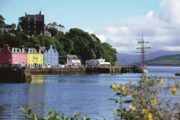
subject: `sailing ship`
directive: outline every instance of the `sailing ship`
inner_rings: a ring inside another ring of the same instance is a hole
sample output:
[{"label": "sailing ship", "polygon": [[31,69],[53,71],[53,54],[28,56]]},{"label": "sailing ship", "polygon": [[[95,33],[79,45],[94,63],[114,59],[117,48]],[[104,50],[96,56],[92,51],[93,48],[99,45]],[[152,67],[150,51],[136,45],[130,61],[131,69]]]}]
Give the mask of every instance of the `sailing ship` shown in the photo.
[{"label": "sailing ship", "polygon": [[146,64],[145,63],[145,55],[146,51],[144,50],[149,49],[150,49],[150,47],[146,47],[145,44],[146,43],[150,43],[145,41],[144,42],[143,36],[142,34],[141,41],[138,41],[138,45],[139,43],[140,45],[141,46],[136,49],[140,49],[141,57],[140,71],[140,72],[144,73],[148,73],[148,68]]}]

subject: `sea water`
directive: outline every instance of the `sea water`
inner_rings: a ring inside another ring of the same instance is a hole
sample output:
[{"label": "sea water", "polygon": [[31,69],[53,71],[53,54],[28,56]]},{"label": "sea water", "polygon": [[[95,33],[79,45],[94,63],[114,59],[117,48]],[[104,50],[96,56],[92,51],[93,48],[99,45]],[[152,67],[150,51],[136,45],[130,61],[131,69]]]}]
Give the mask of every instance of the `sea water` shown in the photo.
[{"label": "sea water", "polygon": [[[75,112],[81,113],[81,115],[87,114],[90,118],[95,119],[102,120],[104,117],[108,120],[113,120],[115,117],[115,111],[119,105],[110,99],[115,97],[115,93],[110,89],[110,84],[117,83],[126,84],[130,79],[133,83],[137,83],[140,78],[141,74],[88,74],[90,75],[84,74],[78,74],[76,75],[36,75],[32,76],[32,83],[12,84],[0,84],[0,120],[26,120],[23,114],[20,110],[21,107],[27,107],[31,108],[40,115],[46,115],[49,109],[55,110],[59,113],[63,113],[66,115],[71,115]],[[149,67],[149,71],[148,76],[163,76],[165,83],[167,82],[169,77],[171,76],[175,77],[175,79],[180,81],[180,77],[174,75],[174,73],[180,71],[180,67],[155,67],[151,66],[153,67]],[[165,96],[165,93],[162,93],[161,97]],[[179,95],[176,99],[180,99]]]}]

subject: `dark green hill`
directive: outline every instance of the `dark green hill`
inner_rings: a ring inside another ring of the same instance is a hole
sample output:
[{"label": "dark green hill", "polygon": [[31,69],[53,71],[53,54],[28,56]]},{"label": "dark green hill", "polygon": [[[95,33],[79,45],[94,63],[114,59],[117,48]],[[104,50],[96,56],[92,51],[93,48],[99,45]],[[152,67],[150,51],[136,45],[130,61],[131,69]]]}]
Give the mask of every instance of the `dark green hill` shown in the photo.
[{"label": "dark green hill", "polygon": [[157,59],[150,60],[146,62],[148,65],[178,65],[179,67],[180,63],[180,54],[176,54],[178,55],[168,55],[156,58]]},{"label": "dark green hill", "polygon": [[94,34],[89,34],[89,33],[77,28],[71,28],[70,30],[64,33],[65,32],[58,31],[54,32],[50,31],[53,33],[51,37],[47,36],[40,36],[42,35],[36,36],[30,36],[25,33],[21,31],[15,30],[8,32],[1,32],[0,30],[0,49],[5,44],[9,44],[10,47],[19,47],[30,48],[34,47],[37,48],[44,47],[49,48],[50,44],[51,45],[58,51],[60,55],[60,59],[68,54],[74,54],[78,56],[81,60],[83,64],[84,64],[86,60],[99,58],[103,58],[107,61],[111,62],[111,64],[114,64],[116,60],[116,49],[114,48],[109,44],[104,42],[102,43],[100,39]]}]

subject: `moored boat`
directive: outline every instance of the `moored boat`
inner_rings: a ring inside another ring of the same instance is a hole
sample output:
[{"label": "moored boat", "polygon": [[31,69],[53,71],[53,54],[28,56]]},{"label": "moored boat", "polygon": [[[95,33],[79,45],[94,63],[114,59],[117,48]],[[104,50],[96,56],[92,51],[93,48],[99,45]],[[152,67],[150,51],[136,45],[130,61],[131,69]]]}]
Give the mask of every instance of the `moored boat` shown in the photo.
[{"label": "moored boat", "polygon": [[148,73],[148,69],[143,69],[141,68],[139,72],[140,73],[148,74],[146,73]]},{"label": "moored boat", "polygon": [[138,44],[142,45],[136,49],[140,49],[141,50],[140,54],[141,52],[141,66],[140,67],[141,71],[140,69],[141,73],[143,73],[147,74],[148,73],[148,69],[146,65],[145,64],[145,55],[146,51],[144,50],[149,49],[150,49],[150,47],[146,47],[145,44],[146,43],[150,43],[145,41],[144,42],[143,35],[142,36],[142,40],[137,42],[139,43]]},{"label": "moored boat", "polygon": [[148,69],[143,69],[143,73],[147,74],[148,73]]},{"label": "moored boat", "polygon": [[147,74],[148,72],[148,68],[145,64],[144,66],[141,66],[141,73]]},{"label": "moored boat", "polygon": [[145,64],[143,68],[143,73],[147,74],[148,72],[148,68]]},{"label": "moored boat", "polygon": [[180,76],[180,72],[178,72],[174,74],[177,76]]}]

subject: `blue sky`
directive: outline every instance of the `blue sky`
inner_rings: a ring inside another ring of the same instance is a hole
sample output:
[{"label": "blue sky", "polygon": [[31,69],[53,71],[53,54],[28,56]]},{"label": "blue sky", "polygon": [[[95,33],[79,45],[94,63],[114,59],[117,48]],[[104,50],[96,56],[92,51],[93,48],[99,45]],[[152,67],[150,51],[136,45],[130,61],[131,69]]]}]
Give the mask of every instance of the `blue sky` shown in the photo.
[{"label": "blue sky", "polygon": [[6,22],[9,23],[17,23],[18,21],[18,17],[23,16],[25,12],[32,14],[38,13],[41,9],[42,12],[45,16],[45,22],[47,23],[55,21],[63,25],[68,28],[77,27],[83,29],[89,29],[96,30],[102,28],[104,25],[118,23],[118,24],[122,24],[127,18],[132,17],[142,16],[144,15],[150,10],[158,11],[159,7],[158,2],[157,0],[1,0],[0,3],[0,14],[1,14],[6,18]]}]

